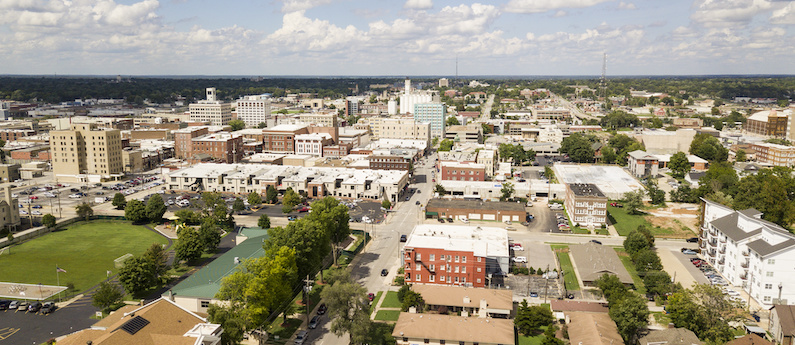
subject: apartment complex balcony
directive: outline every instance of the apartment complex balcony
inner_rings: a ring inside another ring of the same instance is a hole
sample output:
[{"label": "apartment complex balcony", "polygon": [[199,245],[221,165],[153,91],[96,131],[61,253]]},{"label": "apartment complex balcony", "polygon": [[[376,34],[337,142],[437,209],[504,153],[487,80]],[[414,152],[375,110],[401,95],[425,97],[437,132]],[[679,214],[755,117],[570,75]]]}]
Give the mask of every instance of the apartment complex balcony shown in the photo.
[{"label": "apartment complex balcony", "polygon": [[712,249],[710,249],[707,254],[709,254],[707,255],[714,258],[716,255],[716,250]]},{"label": "apartment complex balcony", "polygon": [[706,249],[707,245],[707,241],[706,240],[702,240],[699,245],[700,248],[702,249]]},{"label": "apartment complex balcony", "polygon": [[712,247],[717,247],[717,241],[715,239],[711,239],[713,240],[708,241],[708,244]]},{"label": "apartment complex balcony", "polygon": [[720,241],[720,243],[726,243],[727,241],[727,239],[725,238],[721,238]]},{"label": "apartment complex balcony", "polygon": [[726,250],[726,247],[724,246],[720,248],[719,251],[720,254],[725,254]]},{"label": "apartment complex balcony", "polygon": [[751,254],[748,252],[744,251],[740,254],[742,254],[742,256],[745,256],[747,257]]},{"label": "apartment complex balcony", "polygon": [[750,261],[746,260],[742,262],[741,262],[740,266],[743,268],[748,268],[749,264],[749,262]]},{"label": "apartment complex balcony", "polygon": [[747,280],[748,278],[748,277],[747,273],[744,273],[740,275],[740,279],[743,280]]}]

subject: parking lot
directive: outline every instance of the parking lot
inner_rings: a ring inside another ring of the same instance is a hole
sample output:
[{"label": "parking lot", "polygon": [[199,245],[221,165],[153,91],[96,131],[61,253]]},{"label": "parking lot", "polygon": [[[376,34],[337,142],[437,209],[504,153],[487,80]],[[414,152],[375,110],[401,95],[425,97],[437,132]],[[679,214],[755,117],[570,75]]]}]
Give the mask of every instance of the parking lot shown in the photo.
[{"label": "parking lot", "polygon": [[87,301],[80,300],[63,308],[60,308],[49,314],[44,314],[40,312],[32,313],[23,311],[7,310],[0,311],[0,344],[41,344],[53,338],[87,328],[98,321],[89,318],[96,312],[96,308],[90,305],[90,297]]}]

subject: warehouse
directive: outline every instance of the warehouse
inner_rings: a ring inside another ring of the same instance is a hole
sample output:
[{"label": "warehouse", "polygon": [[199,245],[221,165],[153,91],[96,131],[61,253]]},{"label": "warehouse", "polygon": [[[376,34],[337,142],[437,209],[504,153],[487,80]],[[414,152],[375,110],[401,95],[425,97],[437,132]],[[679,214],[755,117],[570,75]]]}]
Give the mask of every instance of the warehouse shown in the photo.
[{"label": "warehouse", "polygon": [[426,208],[426,218],[450,218],[462,220],[473,220],[514,221],[518,222],[525,220],[525,209],[523,204],[514,202],[494,202],[478,200],[446,199],[430,199]]}]

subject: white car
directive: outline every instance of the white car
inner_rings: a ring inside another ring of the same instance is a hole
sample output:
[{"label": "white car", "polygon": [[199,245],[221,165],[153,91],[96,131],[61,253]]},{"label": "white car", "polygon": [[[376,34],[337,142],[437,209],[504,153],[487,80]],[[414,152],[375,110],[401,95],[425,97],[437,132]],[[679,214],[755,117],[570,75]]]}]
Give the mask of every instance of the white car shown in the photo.
[{"label": "white car", "polygon": [[34,210],[30,213],[33,215],[42,215],[42,213],[41,212],[37,210]]},{"label": "white car", "polygon": [[70,197],[68,198],[77,199],[78,199],[82,197],[81,195],[77,194],[72,194],[68,196]]},{"label": "white car", "polygon": [[513,257],[512,260],[517,263],[525,263],[527,262],[527,258],[524,256],[515,256],[517,257]]},{"label": "white car", "polygon": [[26,215],[29,213],[25,210],[20,210],[20,214],[22,215]]},{"label": "white car", "polygon": [[522,246],[523,245],[518,244],[514,244],[512,248],[515,251],[522,251],[524,250]]}]

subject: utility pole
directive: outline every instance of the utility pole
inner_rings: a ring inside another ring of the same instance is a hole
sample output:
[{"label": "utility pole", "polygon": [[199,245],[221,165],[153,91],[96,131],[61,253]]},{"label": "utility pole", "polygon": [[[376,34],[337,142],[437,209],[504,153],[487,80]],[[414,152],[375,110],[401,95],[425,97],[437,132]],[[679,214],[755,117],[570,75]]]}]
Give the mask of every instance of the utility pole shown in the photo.
[{"label": "utility pole", "polygon": [[314,280],[311,280],[309,275],[307,275],[305,281],[304,279],[305,284],[304,291],[304,299],[306,310],[306,322],[307,328],[308,330],[309,322],[310,306],[311,304],[309,300],[309,292],[311,291]]},{"label": "utility pole", "polygon": [[59,219],[63,218],[62,217],[62,209],[60,199],[60,192],[56,194],[58,199],[59,213]]},{"label": "utility pole", "polygon": [[547,303],[548,284],[549,276],[549,266],[548,264],[545,273],[545,284],[544,299],[544,303]]}]

